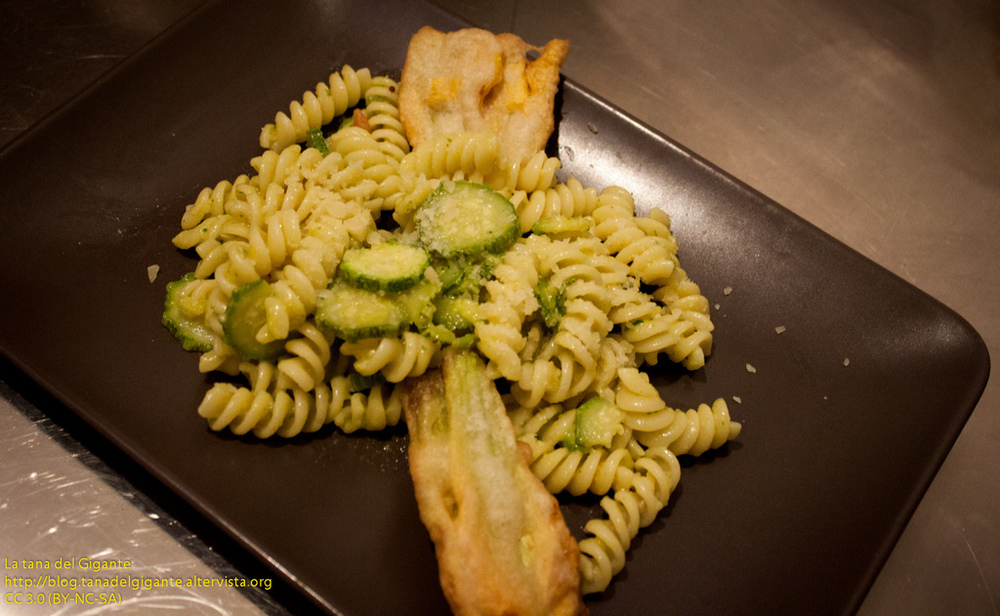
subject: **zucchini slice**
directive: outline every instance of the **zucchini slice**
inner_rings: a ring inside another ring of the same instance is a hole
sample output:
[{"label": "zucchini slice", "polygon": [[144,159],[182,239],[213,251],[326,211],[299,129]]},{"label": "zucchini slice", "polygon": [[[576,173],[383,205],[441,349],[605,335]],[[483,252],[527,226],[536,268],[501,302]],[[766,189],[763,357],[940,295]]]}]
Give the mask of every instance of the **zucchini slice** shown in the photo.
[{"label": "zucchini slice", "polygon": [[317,149],[322,153],[324,157],[331,153],[324,137],[321,129],[315,128],[307,131],[306,136],[306,142],[307,146]]},{"label": "zucchini slice", "polygon": [[442,293],[453,296],[478,292],[482,285],[491,279],[493,272],[502,259],[500,255],[486,253],[481,255],[469,256],[459,255],[449,259],[437,258],[432,260],[432,265],[442,285]]},{"label": "zucchini slice", "polygon": [[188,284],[196,279],[193,272],[187,274],[178,280],[167,284],[162,323],[181,344],[186,351],[208,352],[214,347],[214,335],[206,325],[185,315],[180,308],[181,298],[184,289]]},{"label": "zucchini slice", "polygon": [[278,358],[284,351],[284,340],[276,340],[266,343],[259,342],[256,337],[258,332],[266,323],[266,315],[265,300],[273,294],[270,284],[263,280],[257,280],[241,286],[234,290],[226,307],[223,329],[226,342],[235,349],[243,360],[272,361]]},{"label": "zucchini slice", "polygon": [[415,216],[417,230],[422,243],[431,251],[445,257],[486,252],[502,253],[512,246],[520,235],[520,223],[514,205],[501,194],[484,185],[463,181],[443,181],[418,209]]},{"label": "zucchini slice", "polygon": [[535,296],[539,303],[540,311],[546,325],[551,329],[557,328],[562,318],[565,314],[566,291],[565,286],[557,287],[548,280],[543,278],[539,280],[534,292]]},{"label": "zucchini slice", "polygon": [[474,299],[466,295],[455,297],[441,295],[435,302],[434,322],[458,334],[466,333],[472,331],[476,322],[479,318],[478,311],[479,303]]},{"label": "zucchini slice", "polygon": [[583,233],[589,230],[593,225],[592,219],[585,217],[568,217],[558,215],[541,219],[532,226],[531,232],[537,235],[553,235]]},{"label": "zucchini slice", "polygon": [[430,262],[429,254],[420,247],[394,243],[384,243],[365,248],[357,248],[346,251],[340,264],[340,276],[349,284],[355,287],[375,292],[399,292],[412,288],[420,282]]},{"label": "zucchini slice", "polygon": [[623,431],[622,423],[624,416],[622,412],[614,403],[596,395],[582,404],[576,410],[572,449],[588,450],[596,446],[609,447],[614,437]]},{"label": "zucchini slice", "polygon": [[431,324],[435,311],[435,300],[441,293],[441,284],[425,280],[412,288],[397,294],[393,298],[405,312],[408,324],[414,324],[419,331]]},{"label": "zucchini slice", "polygon": [[322,292],[318,298],[315,318],[319,326],[330,331],[348,342],[354,342],[367,338],[397,336],[409,323],[409,313],[394,297],[354,287],[341,280],[333,282],[330,288]]},{"label": "zucchini slice", "polygon": [[375,387],[383,384],[387,382],[385,376],[380,372],[376,372],[371,375],[365,375],[352,371],[348,377],[348,385],[352,393],[357,392],[367,391]]}]

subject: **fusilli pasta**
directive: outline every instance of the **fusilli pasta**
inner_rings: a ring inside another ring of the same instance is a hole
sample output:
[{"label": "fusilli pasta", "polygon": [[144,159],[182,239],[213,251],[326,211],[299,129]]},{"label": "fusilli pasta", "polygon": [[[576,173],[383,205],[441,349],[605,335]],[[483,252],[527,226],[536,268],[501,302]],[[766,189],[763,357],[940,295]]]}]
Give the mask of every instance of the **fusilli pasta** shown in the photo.
[{"label": "fusilli pasta", "polygon": [[342,70],[331,74],[327,82],[321,82],[312,90],[304,93],[301,101],[292,101],[288,114],[280,112],[276,115],[274,123],[264,126],[261,131],[260,140],[261,147],[281,151],[293,143],[305,141],[307,130],[320,128],[356,105],[371,85],[372,79],[368,68],[356,71],[345,65]]}]

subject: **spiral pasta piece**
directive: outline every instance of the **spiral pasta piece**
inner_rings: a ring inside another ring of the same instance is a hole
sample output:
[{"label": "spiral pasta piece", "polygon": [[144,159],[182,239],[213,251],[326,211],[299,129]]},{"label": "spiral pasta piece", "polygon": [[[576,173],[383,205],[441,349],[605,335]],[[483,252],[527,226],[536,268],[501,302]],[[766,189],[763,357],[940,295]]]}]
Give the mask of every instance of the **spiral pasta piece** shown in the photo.
[{"label": "spiral pasta piece", "polygon": [[614,185],[606,187],[598,193],[598,208],[604,207],[620,211],[622,215],[631,216],[635,216],[635,202],[632,193],[620,186]]},{"label": "spiral pasta piece", "polygon": [[543,400],[550,403],[565,402],[588,391],[588,387],[594,381],[594,372],[579,362],[571,351],[560,349],[549,357],[523,363],[520,379],[511,385],[511,394],[521,406],[537,405]]},{"label": "spiral pasta piece", "polygon": [[608,398],[613,398],[613,385],[619,378],[619,370],[636,365],[636,357],[632,345],[616,334],[611,334],[601,340],[598,352],[594,380],[592,388],[597,395]]},{"label": "spiral pasta piece", "polygon": [[177,293],[176,297],[177,307],[181,315],[187,319],[204,325],[218,337],[222,336],[221,317],[225,309],[225,301],[223,297],[221,306],[217,302],[218,294],[218,282],[213,279],[202,279],[194,278],[182,286]]},{"label": "spiral pasta piece", "polygon": [[[232,239],[248,241],[253,225],[259,222],[262,216],[264,203],[256,189],[245,175],[240,177],[237,181],[222,193],[220,206],[214,206],[208,217],[202,219],[193,227],[177,234],[173,239],[174,245],[183,249],[194,248],[203,260],[222,243]],[[210,196],[209,200],[216,199]]]},{"label": "spiral pasta piece", "polygon": [[632,459],[628,451],[624,449],[607,450],[603,448],[596,448],[588,452],[579,451],[571,451],[564,447],[555,448],[539,457],[531,466],[532,471],[552,493],[567,492],[572,495],[579,496],[588,492],[599,495],[607,494],[615,484],[625,483],[629,475],[628,471],[632,464]]},{"label": "spiral pasta piece", "polygon": [[401,121],[398,101],[399,89],[398,83],[388,77],[377,76],[372,78],[371,84],[364,94],[365,104],[365,112],[372,136],[380,145],[382,152],[396,161],[400,161],[410,150]]},{"label": "spiral pasta piece", "polygon": [[676,309],[651,314],[648,319],[638,319],[624,324],[623,338],[632,344],[637,354],[642,355],[645,362],[651,365],[657,364],[659,353],[665,353],[671,361],[681,364],[689,370],[695,370],[703,366],[706,358],[710,353],[713,339],[710,327],[710,322],[706,323],[697,312],[693,315]]},{"label": "spiral pasta piece", "polygon": [[575,410],[566,411],[563,405],[554,404],[540,407],[522,407],[508,411],[508,415],[517,437],[531,447],[533,460],[537,457],[570,435],[573,429]]},{"label": "spiral pasta piece", "polygon": [[[200,232],[196,249],[202,258],[195,271],[196,276],[204,278],[217,273],[225,266],[218,277],[229,279],[237,286],[255,279],[248,269],[251,265],[259,279],[285,263],[289,254],[299,246],[302,234],[296,211],[288,208],[287,192],[299,183],[291,183],[288,190],[277,184],[269,184],[264,195],[259,190],[258,175],[251,180],[235,184],[226,196],[222,213],[205,220],[194,230]],[[177,236],[174,243],[186,247],[194,245],[193,241]],[[295,161],[298,153],[297,146],[287,150]],[[296,199],[295,207],[306,199]]]},{"label": "spiral pasta piece", "polygon": [[360,392],[353,393],[332,417],[332,421],[347,434],[359,430],[378,431],[398,424],[402,415],[402,396],[400,387],[386,384],[373,387],[368,394]]},{"label": "spiral pasta piece", "polygon": [[[546,343],[537,347],[529,361],[534,365],[520,376],[529,378],[524,383],[516,382],[512,390],[520,401],[543,399],[550,402],[561,402],[582,394],[593,387],[602,350],[601,345],[614,326],[607,313],[611,306],[611,294],[603,284],[602,274],[590,263],[588,256],[580,247],[593,247],[584,242],[560,240],[554,241],[544,236],[530,236],[523,243],[536,256],[539,276],[545,276],[552,287],[562,289],[564,300],[558,322]],[[539,369],[549,375],[544,381],[537,379]],[[512,380],[518,380],[515,374],[506,376]],[[602,387],[609,382],[605,378]]]},{"label": "spiral pasta piece", "polygon": [[[621,261],[629,265],[631,274],[645,283],[658,285],[669,280],[675,265],[676,242],[668,228],[654,220],[645,221],[641,227],[634,214],[635,208],[631,194],[619,187],[612,186],[604,189],[598,198],[598,205],[593,214],[595,225],[593,233],[607,244],[609,251]],[[648,235],[644,228],[652,233]]]},{"label": "spiral pasta piece", "polygon": [[[181,227],[185,230],[191,230],[207,218],[222,214],[224,205],[233,187],[233,183],[226,181],[221,181],[211,188],[205,187],[199,194],[195,201],[187,206],[181,220]],[[189,247],[195,244],[190,242],[190,245],[181,247]]]},{"label": "spiral pasta piece", "polygon": [[634,283],[630,285],[622,285],[611,287],[611,295],[612,307],[609,313],[609,317],[614,324],[621,326],[623,330],[628,326],[638,325],[654,318],[662,312],[663,308],[648,295],[642,292],[638,284]]},{"label": "spiral pasta piece", "polygon": [[[354,221],[355,235],[366,233],[369,226],[374,227],[369,211],[345,207],[320,209],[307,225],[304,238],[300,230],[296,239],[294,250],[286,260],[290,262],[279,270],[270,271],[272,295],[264,301],[266,323],[256,338],[262,343],[286,338],[291,331],[303,325],[315,309],[319,290],[326,288],[332,280],[340,260],[355,239],[346,227],[346,222]],[[287,243],[284,251],[291,250]]]},{"label": "spiral pasta piece", "polygon": [[233,376],[239,374],[239,366],[241,361],[235,350],[219,338],[214,341],[213,349],[209,351],[202,353],[199,358],[199,372],[206,373],[217,371]]},{"label": "spiral pasta piece", "polygon": [[263,127],[260,136],[260,147],[275,150],[281,150],[294,143],[305,141],[308,130],[320,128],[359,103],[371,84],[372,78],[367,68],[355,72],[350,66],[344,66],[341,71],[332,73],[327,82],[320,82],[313,90],[304,92],[301,101],[292,101],[288,113],[280,112],[276,115],[274,122]]},{"label": "spiral pasta piece", "polygon": [[317,168],[324,160],[323,154],[314,148],[303,148],[299,145],[294,143],[277,150],[268,150],[251,160],[251,166],[256,170],[256,175],[251,179],[251,183],[260,191],[265,191],[271,185],[285,186],[302,181],[309,173]]},{"label": "spiral pasta piece", "polygon": [[600,504],[609,517],[605,520],[592,520],[585,525],[585,531],[590,535],[578,543],[580,551],[581,591],[585,595],[604,591],[613,577],[624,568],[626,555],[632,541],[639,532],[640,501],[634,494],[628,491],[615,492],[614,497],[605,496]]},{"label": "spiral pasta piece", "polygon": [[612,578],[624,568],[627,551],[640,529],[649,525],[664,506],[680,479],[680,466],[675,455],[668,450],[651,448],[634,461],[635,471],[632,475],[630,487],[615,490],[613,497],[605,496],[600,503],[608,518],[590,520],[583,529],[588,536],[579,542],[582,593],[587,594],[601,592],[607,588]]},{"label": "spiral pasta piece", "polygon": [[702,328],[710,330],[710,309],[708,299],[701,294],[699,286],[689,278],[686,272],[680,265],[676,263],[673,273],[668,280],[651,294],[653,298],[669,309],[679,309],[687,314],[692,318],[703,319]]},{"label": "spiral pasta piece", "polygon": [[521,408],[536,408],[542,401],[547,399],[547,395],[558,388],[561,375],[559,368],[552,360],[523,361],[519,378],[511,386],[510,396]]},{"label": "spiral pasta piece", "polygon": [[334,199],[327,199],[318,205],[316,210],[305,225],[303,237],[300,246],[291,256],[291,261],[312,283],[315,289],[322,289],[329,285],[344,253],[356,242],[362,241],[376,226],[370,211],[357,203],[347,203]]},{"label": "spiral pasta piece", "polygon": [[345,200],[358,202],[377,215],[383,207],[385,199],[401,189],[402,183],[398,175],[398,162],[384,152],[382,147],[372,134],[360,127],[352,126],[340,130],[327,140],[333,155],[339,156],[339,163],[335,169],[332,164],[328,166],[330,173],[321,180],[315,177],[314,181],[320,181],[326,189],[337,194]]},{"label": "spiral pasta piece", "polygon": [[377,385],[367,392],[351,392],[347,376],[335,376],[328,382],[318,382],[312,392],[305,391],[287,379],[270,362],[261,362],[251,374],[251,367],[244,364],[243,368],[251,380],[251,387],[239,386],[229,383],[216,383],[206,394],[198,410],[199,414],[207,420],[211,429],[217,431],[227,428],[236,435],[252,433],[258,438],[265,439],[274,436],[290,438],[299,434],[316,432],[329,423],[333,423],[347,434],[361,429],[375,431],[398,424],[402,414],[401,392],[390,385]]},{"label": "spiral pasta piece", "polygon": [[218,431],[230,426],[234,421],[251,416],[249,426],[245,429],[241,428],[242,421],[233,428],[233,432],[237,434],[245,434],[254,424],[254,420],[272,409],[274,405],[274,400],[267,391],[259,391],[255,392],[245,387],[239,387],[230,383],[216,383],[207,392],[198,408],[198,414],[209,421],[209,427],[213,430]]},{"label": "spiral pasta piece", "polygon": [[567,217],[590,216],[598,204],[597,191],[592,188],[584,188],[576,178],[572,177],[565,183],[556,185],[550,188],[543,188],[530,192],[523,190],[516,190],[511,197],[511,201],[515,206],[521,226],[522,233],[526,233],[541,220],[558,216]]},{"label": "spiral pasta piece", "polygon": [[582,374],[578,381],[567,393],[567,397],[579,394],[591,386],[595,377],[601,341],[611,329],[611,324],[606,315],[595,303],[574,296],[574,292],[584,287],[584,283],[577,282],[568,287],[567,292],[566,311],[552,340],[553,344],[563,350],[566,356],[571,357],[578,366]]},{"label": "spiral pasta piece", "polygon": [[497,190],[510,195],[519,190],[528,193],[552,188],[555,183],[557,170],[562,166],[558,158],[547,156],[543,150],[523,161],[519,162],[508,159],[504,155],[502,163],[490,177],[488,183]]},{"label": "spiral pasta piece", "polygon": [[[197,245],[197,251],[203,257],[195,269],[195,275],[199,278],[215,277],[228,297],[234,288],[263,277],[284,261],[289,250],[293,248],[301,235],[293,216],[276,214],[266,221],[266,202],[253,183],[244,183],[235,187],[225,205],[223,214],[203,222],[201,228],[215,236]],[[276,237],[269,234],[267,230],[277,230]]]},{"label": "spiral pasta piece", "polygon": [[269,362],[261,362],[254,370],[246,366],[240,367],[250,376],[251,388],[225,383],[216,383],[206,394],[197,412],[208,421],[210,429],[218,432],[228,427],[234,434],[242,435],[252,431],[258,438],[267,438],[273,435],[289,437],[299,434],[311,415],[317,412],[314,398],[308,393],[294,387],[289,390],[281,387],[274,377],[276,373],[274,365]]},{"label": "spiral pasta piece", "polygon": [[333,338],[326,335],[311,322],[307,322],[297,328],[296,332],[298,336],[287,341],[284,348],[289,355],[279,360],[277,364],[277,371],[303,391],[311,391],[324,378],[327,365],[331,358],[331,345]]},{"label": "spiral pasta piece", "polygon": [[645,432],[658,431],[674,423],[675,413],[673,409],[668,408],[657,390],[650,382],[648,375],[632,367],[625,367],[618,370],[619,380],[615,388],[615,405],[625,413],[624,424],[633,430]]},{"label": "spiral pasta piece", "polygon": [[534,254],[520,241],[508,251],[494,271],[493,279],[485,285],[487,300],[480,305],[480,319],[476,324],[477,348],[490,363],[489,369],[494,370],[508,379],[517,380],[521,374],[521,359],[519,355],[525,344],[525,340],[522,336],[522,326],[526,318],[537,310],[538,304],[533,291],[538,282],[538,275]]},{"label": "spiral pasta piece", "polygon": [[407,331],[402,334],[400,338],[376,338],[364,339],[354,343],[346,342],[341,346],[341,353],[355,358],[353,366],[358,373],[367,376],[380,373],[391,383],[399,383],[408,377],[422,375],[432,364],[440,359],[437,354],[441,347],[440,343],[415,332]]},{"label": "spiral pasta piece", "polygon": [[218,244],[196,267],[194,275],[198,278],[207,278],[213,275],[218,287],[228,299],[234,289],[244,284],[260,279],[257,262],[254,257],[251,247],[248,242],[234,240]]},{"label": "spiral pasta piece", "polygon": [[663,427],[636,435],[637,440],[645,446],[668,449],[676,455],[684,455],[699,456],[711,449],[716,449],[738,436],[742,427],[740,423],[731,420],[725,399],[719,398],[712,405],[702,404],[696,409],[675,412],[672,421]]},{"label": "spiral pasta piece", "polygon": [[279,269],[286,263],[291,254],[301,246],[302,238],[302,230],[297,211],[290,209],[283,209],[272,214],[266,219],[264,232],[266,240],[266,245],[272,269]]},{"label": "spiral pasta piece", "polygon": [[197,253],[202,256],[211,252],[219,242],[219,238],[223,229],[230,221],[231,217],[225,214],[218,214],[206,218],[193,228],[180,232],[173,238],[172,242],[177,248],[184,249],[194,248]]},{"label": "spiral pasta piece", "polygon": [[265,315],[265,326],[256,338],[262,343],[287,338],[290,332],[303,325],[314,311],[317,300],[317,285],[300,269],[293,265],[289,265],[275,275],[275,281],[271,284],[272,296],[265,299],[264,303]]},{"label": "spiral pasta piece", "polygon": [[482,183],[495,172],[501,162],[501,153],[496,136],[491,133],[471,133],[467,132],[441,136],[420,144],[404,157],[400,164],[401,171],[432,178],[464,179]]}]

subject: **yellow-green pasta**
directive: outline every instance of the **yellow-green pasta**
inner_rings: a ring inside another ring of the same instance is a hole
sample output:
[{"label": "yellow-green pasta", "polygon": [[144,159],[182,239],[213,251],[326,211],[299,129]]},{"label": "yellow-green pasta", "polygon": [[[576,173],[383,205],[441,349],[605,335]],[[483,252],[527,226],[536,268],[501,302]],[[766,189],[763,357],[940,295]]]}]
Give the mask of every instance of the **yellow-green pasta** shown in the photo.
[{"label": "yellow-green pasta", "polygon": [[398,103],[399,87],[395,81],[387,77],[377,76],[372,78],[371,85],[365,92],[365,112],[371,131],[372,136],[380,145],[381,149],[385,154],[398,161],[402,159],[410,150],[400,118]]},{"label": "yellow-green pasta", "polygon": [[614,306],[608,315],[612,321],[621,327],[622,338],[631,344],[636,353],[641,356],[644,363],[655,365],[660,354],[666,354],[671,361],[682,364],[691,371],[703,366],[706,358],[711,351],[713,324],[701,313],[674,308],[668,310],[636,286],[628,288],[612,288],[615,296]]},{"label": "yellow-green pasta", "polygon": [[[224,180],[218,183],[212,188],[207,187],[202,190],[195,201],[187,207],[181,221],[181,228],[185,230],[192,230],[207,218],[220,215],[223,211],[224,204],[233,188],[233,184]],[[180,245],[175,239],[175,245],[181,248],[188,248],[192,247],[201,241],[196,228],[195,233],[180,237],[192,237],[194,240],[181,240]],[[248,181],[248,176],[240,176],[244,181]]]},{"label": "yellow-green pasta", "polygon": [[355,70],[345,65],[341,71],[332,73],[327,81],[318,83],[313,91],[305,91],[301,101],[292,101],[288,114],[280,112],[276,115],[274,123],[263,126],[260,137],[260,147],[278,150],[282,150],[291,144],[305,141],[308,130],[320,128],[358,104],[371,84],[371,76],[368,69]]},{"label": "yellow-green pasta", "polygon": [[529,192],[522,190],[515,191],[511,196],[511,200],[517,210],[523,233],[527,233],[541,220],[558,216],[569,218],[576,217],[590,216],[597,205],[597,191],[592,188],[584,188],[577,179],[571,177],[566,183]]},{"label": "yellow-green pasta", "polygon": [[324,379],[327,366],[331,358],[331,345],[334,339],[332,335],[325,333],[312,323],[304,323],[295,330],[296,336],[289,338],[284,347],[289,356],[284,357],[277,362],[277,370],[279,377],[283,376],[304,391],[312,391],[316,385]]},{"label": "yellow-green pasta", "polygon": [[276,368],[271,362],[261,362],[255,365],[241,364],[240,368],[250,382],[250,387],[238,386],[231,383],[216,383],[206,394],[198,410],[199,414],[208,420],[210,429],[218,431],[228,428],[235,434],[245,434],[252,431],[262,439],[277,433],[288,434],[299,433],[312,407],[301,393],[296,398],[276,383]]},{"label": "yellow-green pasta", "polygon": [[220,372],[232,376],[239,374],[239,367],[241,360],[235,350],[223,341],[221,337],[215,339],[212,349],[201,354],[199,358],[199,372],[203,373]]},{"label": "yellow-green pasta", "polygon": [[401,171],[430,178],[466,179],[472,181],[483,182],[503,168],[499,144],[495,136],[488,133],[460,133],[442,136],[421,144],[411,151],[400,163]]},{"label": "yellow-green pasta", "polygon": [[677,246],[668,228],[664,227],[662,236],[647,234],[643,227],[652,231],[661,231],[659,228],[646,225],[641,226],[636,222],[634,202],[631,194],[619,187],[608,187],[602,191],[598,199],[598,205],[593,214],[595,224],[594,235],[604,240],[611,253],[624,263],[628,264],[632,275],[647,284],[662,284],[668,280],[674,268],[673,256]]},{"label": "yellow-green pasta", "polygon": [[272,295],[265,299],[265,323],[258,338],[261,342],[284,339],[295,329],[306,323],[315,310],[317,299],[317,290],[322,287],[308,277],[304,271],[295,265],[290,264],[273,274],[274,281],[270,284]]},{"label": "yellow-green pasta", "polygon": [[599,495],[603,495],[627,482],[628,472],[633,462],[627,449],[615,449],[595,448],[586,452],[579,450],[572,451],[564,447],[555,447],[538,457],[531,465],[532,471],[552,493],[566,492],[577,497],[588,492]]},{"label": "yellow-green pasta", "polygon": [[342,405],[338,407],[332,418],[333,423],[345,433],[351,433],[359,430],[374,431],[379,431],[398,424],[402,416],[402,394],[399,386],[390,384],[376,385],[368,393],[360,392],[352,393]]},{"label": "yellow-green pasta", "polygon": [[552,187],[555,182],[555,173],[562,166],[558,158],[548,156],[543,152],[538,152],[523,162],[510,165],[510,172],[507,173],[508,181],[504,187],[515,190],[530,192],[542,190]]},{"label": "yellow-green pasta", "polygon": [[340,349],[342,354],[354,358],[353,367],[359,374],[369,376],[380,372],[390,383],[398,383],[411,376],[420,376],[433,364],[440,364],[438,352],[441,347],[440,343],[416,332],[408,331],[402,334],[400,338],[368,338],[355,342],[344,342]]},{"label": "yellow-green pasta", "polygon": [[576,410],[563,411],[561,405],[551,405],[528,417],[523,423],[514,419],[518,440],[528,445],[532,452],[531,470],[554,495],[563,492],[578,496],[588,492],[599,495],[607,494],[611,489],[628,488],[633,462],[631,454],[621,441],[628,442],[629,436],[626,431],[609,447],[594,447],[588,451],[567,448],[563,443],[573,435]]},{"label": "yellow-green pasta", "polygon": [[486,283],[484,292],[486,299],[480,306],[479,319],[475,326],[478,350],[489,361],[488,369],[510,380],[519,380],[521,373],[521,359],[519,354],[526,343],[522,335],[522,327],[527,316],[535,312],[538,306],[534,293],[538,280],[536,257],[525,244],[519,242],[508,251],[494,271],[493,279]]},{"label": "yellow-green pasta", "polygon": [[258,173],[249,181],[260,190],[264,190],[271,185],[286,186],[292,182],[299,181],[311,170],[324,161],[322,153],[313,148],[304,148],[296,144],[291,144],[286,147],[273,151],[268,150],[251,160],[251,165]]},{"label": "yellow-green pasta", "polygon": [[360,429],[380,430],[398,423],[401,416],[401,400],[399,392],[390,385],[376,385],[368,391],[353,391],[346,376],[337,374],[325,382],[318,382],[310,392],[297,385],[270,362],[251,364],[244,362],[239,366],[250,382],[249,387],[226,383],[216,383],[206,394],[198,410],[199,414],[207,420],[210,428],[217,431],[227,429],[238,435],[252,433],[260,439],[275,435],[287,438],[303,433],[316,432],[328,423],[333,423],[348,434]]},{"label": "yellow-green pasta", "polygon": [[623,424],[631,429],[642,432],[657,432],[673,423],[675,412],[667,407],[656,388],[651,384],[648,375],[633,367],[626,367],[618,370],[619,380],[614,390],[614,403],[624,412]]},{"label": "yellow-green pasta", "polygon": [[581,589],[584,594],[601,592],[607,588],[613,576],[620,572],[625,565],[625,557],[633,539],[637,536],[640,529],[649,525],[665,505],[680,479],[680,466],[675,455],[668,450],[651,448],[635,460],[629,487],[621,489],[616,489],[613,496],[605,496],[600,504],[608,517],[603,519],[593,519],[586,523],[584,530],[587,536],[579,542],[581,557]]},{"label": "yellow-green pasta", "polygon": [[294,209],[284,208],[269,215],[266,219],[262,230],[265,234],[267,247],[272,269],[280,269],[300,246],[303,238],[302,230],[298,212]]},{"label": "yellow-green pasta", "polygon": [[637,434],[635,438],[645,446],[666,448],[676,455],[687,455],[698,456],[711,449],[716,449],[738,436],[741,430],[741,424],[730,419],[728,407],[724,399],[719,398],[712,405],[700,404],[697,409],[690,409],[686,411],[675,411],[671,422],[662,428]]},{"label": "yellow-green pasta", "polygon": [[543,358],[523,363],[521,379],[511,385],[511,393],[521,405],[536,405],[542,401],[551,402],[565,402],[588,391],[588,387],[593,381],[593,373],[588,367],[578,362],[572,351],[550,346],[543,354]]}]

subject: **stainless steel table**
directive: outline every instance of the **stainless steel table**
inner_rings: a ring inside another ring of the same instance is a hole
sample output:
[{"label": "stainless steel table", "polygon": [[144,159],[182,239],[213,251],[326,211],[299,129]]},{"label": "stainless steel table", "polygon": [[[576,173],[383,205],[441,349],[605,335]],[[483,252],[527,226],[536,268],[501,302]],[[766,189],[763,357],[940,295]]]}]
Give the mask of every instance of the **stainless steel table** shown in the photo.
[{"label": "stainless steel table", "polygon": [[[573,42],[564,73],[717,165],[956,310],[980,332],[992,352],[1000,347],[1000,68],[1000,4],[986,0],[846,0],[730,2],[664,0],[523,2],[443,0],[440,4],[481,27],[514,32],[535,43],[559,36]],[[258,576],[263,569],[227,558],[225,546],[184,518],[183,509],[67,417],[51,418],[51,401],[6,362],[0,363],[0,558],[13,554],[51,560],[68,553],[125,559],[150,571],[208,580]],[[993,379],[861,608],[861,614],[1000,614],[1000,453],[1000,392]],[[9,0],[0,7],[0,145],[8,143],[187,13],[198,1],[86,0],[69,7],[57,2]],[[304,609],[282,589],[241,591],[225,588],[144,590],[129,603],[129,613],[178,610],[198,614],[279,614]],[[96,605],[34,606],[5,602],[0,612],[19,614],[97,614]]]}]

